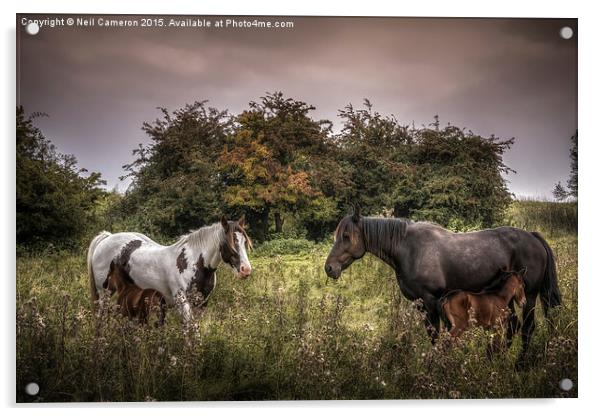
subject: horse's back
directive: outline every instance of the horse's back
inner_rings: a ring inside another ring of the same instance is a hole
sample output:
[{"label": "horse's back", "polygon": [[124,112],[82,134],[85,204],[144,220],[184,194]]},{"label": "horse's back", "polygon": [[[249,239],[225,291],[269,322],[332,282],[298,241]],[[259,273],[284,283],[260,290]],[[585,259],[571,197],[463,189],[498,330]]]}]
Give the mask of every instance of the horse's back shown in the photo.
[{"label": "horse's back", "polygon": [[545,265],[546,253],[542,245],[532,233],[513,227],[501,227],[463,233],[453,232],[429,223],[414,223],[408,229],[409,253],[414,269],[409,271],[407,275],[414,275],[416,281],[434,293],[456,289],[472,291],[479,291],[493,281],[501,270],[518,270],[527,267],[532,274],[531,280],[535,283],[539,278]]}]

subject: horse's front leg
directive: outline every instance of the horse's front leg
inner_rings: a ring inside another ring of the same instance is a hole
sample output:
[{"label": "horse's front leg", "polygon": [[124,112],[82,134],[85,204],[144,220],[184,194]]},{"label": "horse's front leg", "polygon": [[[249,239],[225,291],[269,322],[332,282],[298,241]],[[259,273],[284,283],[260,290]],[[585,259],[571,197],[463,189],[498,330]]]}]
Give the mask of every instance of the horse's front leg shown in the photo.
[{"label": "horse's front leg", "polygon": [[190,325],[194,320],[192,309],[185,293],[183,290],[179,290],[174,297],[176,307],[182,318],[184,326]]},{"label": "horse's front leg", "polygon": [[516,313],[514,305],[514,301],[511,301],[509,305],[509,311],[510,313],[508,317],[506,332],[506,349],[511,347],[514,335],[519,331],[520,327],[520,322]]},{"label": "horse's front leg", "polygon": [[437,303],[438,301],[435,297],[431,295],[427,295],[422,298],[423,303],[419,307],[424,314],[424,323],[432,344],[435,344],[439,336],[440,320],[440,316]]},{"label": "horse's front leg", "polygon": [[175,297],[178,310],[182,317],[184,329],[187,345],[192,346],[194,341],[200,337],[200,330],[198,325],[195,321],[189,301],[184,291],[180,290]]}]

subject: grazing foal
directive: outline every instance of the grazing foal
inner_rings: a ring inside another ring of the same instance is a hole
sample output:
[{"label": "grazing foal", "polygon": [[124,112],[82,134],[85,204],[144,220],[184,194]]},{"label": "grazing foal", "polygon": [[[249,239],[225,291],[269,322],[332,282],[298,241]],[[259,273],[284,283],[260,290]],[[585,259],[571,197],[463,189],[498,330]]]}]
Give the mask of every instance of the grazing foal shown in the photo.
[{"label": "grazing foal", "polygon": [[[524,279],[526,268],[518,272],[502,272],[501,285],[498,290],[475,293],[464,291],[451,292],[442,298],[441,303],[443,313],[451,325],[450,335],[457,339],[470,325],[471,310],[477,325],[487,329],[495,329],[506,328],[508,318],[510,314],[509,303],[515,300],[521,308],[526,304],[526,298],[524,288]],[[489,354],[500,349],[501,339],[498,333],[487,351]]]},{"label": "grazing foal", "polygon": [[164,298],[158,291],[151,289],[142,289],[136,285],[123,268],[111,261],[107,284],[107,289],[112,293],[117,291],[118,297],[118,304],[123,315],[130,318],[137,318],[142,325],[148,323],[148,318],[154,309],[158,314],[158,320],[157,325],[163,325],[165,317],[166,302]]}]

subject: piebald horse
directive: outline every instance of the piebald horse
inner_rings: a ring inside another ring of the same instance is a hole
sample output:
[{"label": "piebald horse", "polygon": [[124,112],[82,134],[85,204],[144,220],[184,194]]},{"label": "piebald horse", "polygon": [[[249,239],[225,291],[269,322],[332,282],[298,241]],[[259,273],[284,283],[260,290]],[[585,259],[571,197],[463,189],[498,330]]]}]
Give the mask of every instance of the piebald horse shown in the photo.
[{"label": "piebald horse", "polygon": [[[204,307],[216,283],[215,271],[222,261],[231,266],[241,278],[246,278],[251,274],[252,268],[247,255],[247,249],[253,244],[244,229],[244,217],[237,221],[229,221],[223,216],[221,221],[212,225],[203,227],[182,237],[171,246],[162,246],[143,234],[132,232],[124,232],[113,234],[105,231],[96,236],[89,245],[87,261],[93,303],[107,292],[109,297],[113,294],[107,282],[112,261],[141,289],[152,289],[162,293],[168,305],[175,305],[182,317],[185,324],[191,323],[193,319],[192,306]],[[200,294],[200,304],[195,304],[193,294]]]},{"label": "piebald horse", "polygon": [[[496,281],[499,270],[528,270],[524,277],[526,302],[523,313],[521,362],[524,358],[534,329],[535,307],[536,299],[539,294],[546,316],[549,308],[560,305],[561,299],[557,278],[555,263],[551,248],[539,233],[526,231],[511,227],[504,227],[464,233],[455,233],[433,224],[425,222],[414,222],[407,219],[362,217],[356,207],[353,214],[345,216],[340,222],[335,232],[335,241],[325,263],[325,270],[328,276],[335,279],[356,260],[361,259],[367,251],[379,258],[395,270],[396,278],[402,294],[409,300],[422,300],[426,327],[434,343],[438,336],[440,318],[439,299],[448,292],[454,290],[479,291]],[[518,328],[518,320],[512,307],[507,336],[509,344]]]}]

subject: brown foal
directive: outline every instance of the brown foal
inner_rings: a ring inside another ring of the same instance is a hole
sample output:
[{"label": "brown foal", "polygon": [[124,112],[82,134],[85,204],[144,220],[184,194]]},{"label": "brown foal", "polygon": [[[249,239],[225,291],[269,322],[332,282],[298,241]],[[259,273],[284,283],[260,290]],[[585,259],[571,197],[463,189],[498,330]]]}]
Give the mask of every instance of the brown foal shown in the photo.
[{"label": "brown foal", "polygon": [[117,292],[118,298],[118,304],[123,315],[130,318],[137,318],[141,324],[146,324],[151,313],[155,309],[158,313],[158,320],[157,325],[163,325],[165,317],[166,302],[163,296],[158,291],[151,289],[142,289],[133,282],[125,270],[112,262],[110,266],[107,282],[107,289],[112,293]]},{"label": "brown foal", "polygon": [[[442,299],[441,304],[444,313],[451,325],[450,335],[454,338],[459,337],[470,325],[470,316],[474,317],[476,324],[486,329],[500,329],[506,327],[510,311],[509,305],[513,300],[517,302],[521,308],[526,304],[526,298],[524,288],[524,277],[526,268],[518,272],[502,272],[504,281],[499,290],[492,292],[473,293],[466,291],[451,292]],[[497,333],[487,353],[499,350],[501,346],[501,335]]]}]

